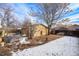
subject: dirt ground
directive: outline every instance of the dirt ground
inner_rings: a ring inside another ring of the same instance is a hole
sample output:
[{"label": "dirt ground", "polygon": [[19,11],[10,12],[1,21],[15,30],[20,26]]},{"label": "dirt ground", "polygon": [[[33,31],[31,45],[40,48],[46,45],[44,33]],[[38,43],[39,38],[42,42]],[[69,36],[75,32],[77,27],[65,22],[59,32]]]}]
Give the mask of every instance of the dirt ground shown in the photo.
[{"label": "dirt ground", "polygon": [[63,37],[59,35],[48,35],[46,36],[37,37],[27,40],[31,43],[27,44],[20,44],[16,46],[17,45],[12,46],[14,45],[10,45],[6,44],[4,47],[0,47],[0,55],[3,56],[10,56],[12,54],[9,52],[13,51],[16,52],[16,51],[25,49],[33,47],[44,44],[50,41],[55,40],[58,38]]}]

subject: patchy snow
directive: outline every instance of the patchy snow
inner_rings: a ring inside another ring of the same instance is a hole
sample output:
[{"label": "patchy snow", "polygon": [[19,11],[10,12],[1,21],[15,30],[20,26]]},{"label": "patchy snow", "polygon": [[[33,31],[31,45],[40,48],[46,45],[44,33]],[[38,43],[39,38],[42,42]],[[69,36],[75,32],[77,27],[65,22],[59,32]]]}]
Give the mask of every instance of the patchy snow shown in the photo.
[{"label": "patchy snow", "polygon": [[79,38],[67,36],[65,36],[63,37],[58,39],[47,43],[46,44],[35,47],[27,49],[25,49],[22,51],[18,50],[20,51],[14,52],[13,51],[13,56],[72,56],[79,55]]},{"label": "patchy snow", "polygon": [[19,39],[21,44],[27,44],[31,42],[26,41],[29,39],[26,37],[22,37],[20,38]]}]

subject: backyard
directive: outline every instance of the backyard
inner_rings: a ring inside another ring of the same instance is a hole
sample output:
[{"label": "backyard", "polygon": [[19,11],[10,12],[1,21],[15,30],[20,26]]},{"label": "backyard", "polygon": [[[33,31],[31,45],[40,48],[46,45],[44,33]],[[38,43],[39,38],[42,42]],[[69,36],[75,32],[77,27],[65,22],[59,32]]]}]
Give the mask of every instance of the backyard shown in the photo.
[{"label": "backyard", "polygon": [[79,56],[79,51],[78,53],[79,49],[79,13],[78,15],[79,11],[79,4],[73,3],[10,3],[12,4],[6,3],[0,3],[0,56]]}]

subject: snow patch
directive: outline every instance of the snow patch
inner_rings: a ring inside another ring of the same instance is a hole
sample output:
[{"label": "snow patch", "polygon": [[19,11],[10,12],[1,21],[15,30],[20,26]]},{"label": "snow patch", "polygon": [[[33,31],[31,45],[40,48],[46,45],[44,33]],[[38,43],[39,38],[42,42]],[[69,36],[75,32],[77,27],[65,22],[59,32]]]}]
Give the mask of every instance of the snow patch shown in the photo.
[{"label": "snow patch", "polygon": [[67,36],[65,36],[63,37],[58,39],[50,42],[43,45],[42,45],[35,47],[27,49],[25,49],[22,51],[19,50],[19,51],[13,53],[12,55],[15,56],[72,56],[79,55],[79,38]]}]

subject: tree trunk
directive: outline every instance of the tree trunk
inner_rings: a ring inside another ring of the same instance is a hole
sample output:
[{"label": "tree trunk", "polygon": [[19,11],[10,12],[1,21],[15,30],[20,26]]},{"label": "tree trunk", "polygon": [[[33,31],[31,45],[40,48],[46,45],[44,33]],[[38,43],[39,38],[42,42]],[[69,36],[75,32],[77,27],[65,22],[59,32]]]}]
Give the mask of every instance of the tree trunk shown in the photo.
[{"label": "tree trunk", "polygon": [[32,26],[30,26],[29,29],[29,39],[32,39],[32,33],[33,35],[32,30]]},{"label": "tree trunk", "polygon": [[31,39],[31,31],[29,27],[29,29],[28,38]]},{"label": "tree trunk", "polygon": [[52,34],[51,33],[51,25],[49,25],[48,28],[48,35]]}]

